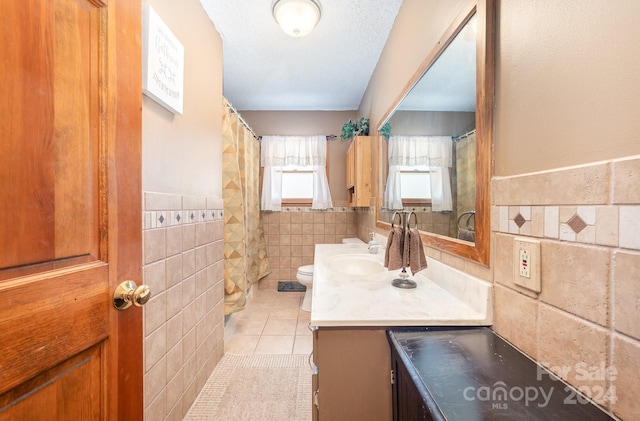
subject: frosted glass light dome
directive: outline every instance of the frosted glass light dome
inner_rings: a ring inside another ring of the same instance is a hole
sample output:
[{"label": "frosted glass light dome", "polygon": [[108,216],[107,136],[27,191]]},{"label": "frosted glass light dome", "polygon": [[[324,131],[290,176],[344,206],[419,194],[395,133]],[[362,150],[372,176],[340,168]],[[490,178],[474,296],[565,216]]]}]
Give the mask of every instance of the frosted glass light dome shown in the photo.
[{"label": "frosted glass light dome", "polygon": [[273,6],[272,11],[274,18],[284,32],[288,35],[294,37],[302,37],[310,33],[317,24],[321,15],[321,11],[319,3],[315,0],[276,0]]}]

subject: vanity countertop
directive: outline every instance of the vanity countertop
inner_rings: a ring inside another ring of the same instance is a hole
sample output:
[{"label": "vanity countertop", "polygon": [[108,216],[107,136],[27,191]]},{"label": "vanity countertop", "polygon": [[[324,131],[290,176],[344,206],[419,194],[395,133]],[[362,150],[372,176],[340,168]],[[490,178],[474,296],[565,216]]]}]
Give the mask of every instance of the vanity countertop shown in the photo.
[{"label": "vanity countertop", "polygon": [[417,282],[417,287],[413,289],[402,289],[391,286],[391,280],[398,277],[400,270],[384,271],[374,275],[344,275],[337,266],[331,267],[331,256],[360,254],[383,263],[384,259],[384,248],[376,254],[369,254],[367,244],[318,244],[315,248],[313,295],[311,318],[311,325],[319,327],[357,326],[381,327],[392,326],[488,326],[492,324],[492,297],[490,284],[432,259],[428,259],[429,268],[410,278]]},{"label": "vanity countertop", "polygon": [[[397,404],[410,412],[419,407],[409,400],[421,400],[429,415],[419,419],[442,420],[557,420],[604,421],[613,419],[572,387],[561,381],[545,368],[533,361],[488,328],[406,328],[387,331],[392,352],[400,367],[396,368],[399,377],[406,373],[405,381],[414,383],[416,395],[409,396],[401,378],[397,381],[397,386],[406,396]],[[600,390],[602,386],[595,386],[593,390]]]}]

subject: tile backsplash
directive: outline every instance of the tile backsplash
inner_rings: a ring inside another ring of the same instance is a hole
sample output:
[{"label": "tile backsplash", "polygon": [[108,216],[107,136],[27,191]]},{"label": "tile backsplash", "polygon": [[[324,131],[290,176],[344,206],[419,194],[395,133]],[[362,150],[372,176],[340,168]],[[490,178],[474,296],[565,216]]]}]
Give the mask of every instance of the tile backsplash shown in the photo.
[{"label": "tile backsplash", "polygon": [[331,210],[321,211],[314,211],[307,207],[283,207],[282,212],[261,212],[269,262],[272,272],[260,281],[260,288],[277,288],[277,282],[281,280],[287,281],[296,279],[296,273],[299,266],[313,264],[314,254],[314,248],[316,244],[327,244],[340,243],[344,237],[357,237],[356,214],[354,208],[344,207],[335,207]]},{"label": "tile backsplash", "polygon": [[[506,177],[495,177],[492,181],[492,261],[495,296],[494,330],[534,359],[550,369],[612,413],[624,419],[633,419],[640,411],[640,404],[637,399],[640,389],[637,375],[640,365],[640,230],[640,156],[538,173]],[[538,294],[514,284],[513,240],[517,237],[535,238],[541,242],[541,273],[542,291]]]},{"label": "tile backsplash", "polygon": [[224,352],[224,311],[223,208],[221,199],[145,192],[143,207],[143,281],[151,287],[152,297],[143,309],[144,331],[144,393],[145,419],[182,420]]}]

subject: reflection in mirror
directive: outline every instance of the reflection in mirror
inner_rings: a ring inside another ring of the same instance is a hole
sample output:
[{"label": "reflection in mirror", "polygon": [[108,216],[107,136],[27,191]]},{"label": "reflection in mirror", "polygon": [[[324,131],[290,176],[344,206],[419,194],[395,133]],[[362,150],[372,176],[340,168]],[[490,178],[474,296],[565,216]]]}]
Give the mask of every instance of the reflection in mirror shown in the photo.
[{"label": "reflection in mirror", "polygon": [[380,216],[381,221],[390,222],[394,211],[402,208],[414,210],[418,215],[418,226],[420,230],[473,242],[475,238],[474,216],[475,212],[475,145],[476,69],[476,16],[474,15],[466,24],[435,62],[413,87],[387,121],[391,128],[391,136],[387,142],[387,174]]},{"label": "reflection in mirror", "polygon": [[491,31],[493,7],[493,0],[480,0],[461,13],[443,36],[439,45],[427,58],[408,89],[380,123],[380,153],[378,177],[378,226],[388,228],[395,210],[408,209],[417,212],[418,226],[426,244],[488,265],[489,232],[488,189],[490,174],[491,96],[486,95],[493,87]]}]

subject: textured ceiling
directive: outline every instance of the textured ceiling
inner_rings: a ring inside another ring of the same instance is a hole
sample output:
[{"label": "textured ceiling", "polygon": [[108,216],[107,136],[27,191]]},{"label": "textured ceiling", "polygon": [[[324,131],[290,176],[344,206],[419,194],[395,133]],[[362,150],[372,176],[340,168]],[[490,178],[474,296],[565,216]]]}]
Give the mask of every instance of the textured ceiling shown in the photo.
[{"label": "textured ceiling", "polygon": [[223,39],[223,51],[224,94],[237,110],[357,110],[403,0],[321,0],[322,17],[315,29],[304,38],[293,38],[284,34],[277,25],[271,13],[273,0],[200,0]]}]

